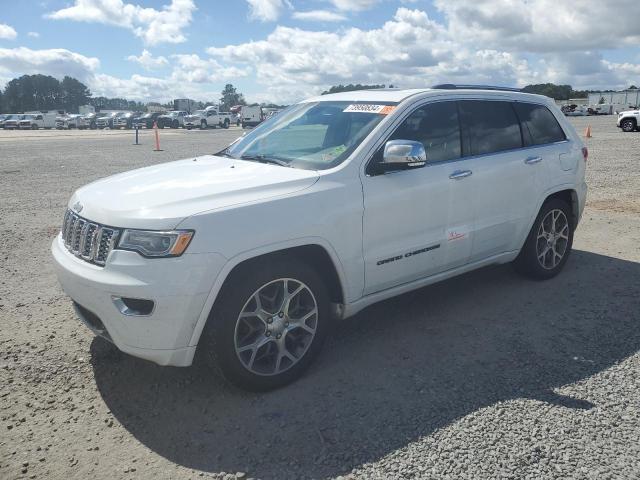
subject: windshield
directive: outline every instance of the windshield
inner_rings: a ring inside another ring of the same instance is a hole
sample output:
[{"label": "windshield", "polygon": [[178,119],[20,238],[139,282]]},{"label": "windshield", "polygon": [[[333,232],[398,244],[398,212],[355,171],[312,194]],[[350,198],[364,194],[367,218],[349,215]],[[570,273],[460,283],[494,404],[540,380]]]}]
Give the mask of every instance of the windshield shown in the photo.
[{"label": "windshield", "polygon": [[195,116],[198,115],[202,115],[206,112],[203,110],[198,110],[192,113],[194,114],[191,114]]},{"label": "windshield", "polygon": [[318,170],[334,167],[345,160],[384,117],[393,110],[392,104],[355,103],[343,101],[327,101],[297,104],[275,115],[225,150],[224,154],[233,158],[282,164],[298,168]]}]

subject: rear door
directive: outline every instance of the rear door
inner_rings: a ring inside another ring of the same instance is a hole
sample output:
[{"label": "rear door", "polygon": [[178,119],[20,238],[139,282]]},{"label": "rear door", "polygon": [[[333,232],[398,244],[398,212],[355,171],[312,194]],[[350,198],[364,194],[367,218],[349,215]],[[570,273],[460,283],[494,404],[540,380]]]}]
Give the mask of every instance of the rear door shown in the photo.
[{"label": "rear door", "polygon": [[459,104],[463,139],[463,153],[470,159],[474,180],[474,199],[473,204],[476,215],[475,232],[470,260],[477,261],[502,253],[516,249],[520,234],[529,220],[529,212],[535,207],[538,197],[537,193],[544,185],[545,172],[544,162],[537,159],[538,153],[523,149],[523,140],[520,124],[512,101],[502,100],[461,100]]}]

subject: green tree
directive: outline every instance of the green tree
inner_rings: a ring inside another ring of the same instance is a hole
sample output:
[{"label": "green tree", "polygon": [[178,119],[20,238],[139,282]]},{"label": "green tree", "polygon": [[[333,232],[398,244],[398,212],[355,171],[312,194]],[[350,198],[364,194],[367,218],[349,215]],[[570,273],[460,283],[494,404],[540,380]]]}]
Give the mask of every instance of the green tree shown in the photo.
[{"label": "green tree", "polygon": [[551,83],[528,85],[521,90],[527,93],[531,93],[543,95],[559,100],[565,100],[572,98],[573,88],[569,85],[558,85]]},{"label": "green tree", "polygon": [[67,76],[65,76],[60,84],[63,98],[62,105],[65,110],[71,112],[78,112],[79,106],[88,104],[91,97],[91,92],[83,83],[74,78]]},{"label": "green tree", "polygon": [[220,111],[229,111],[230,108],[236,105],[247,105],[242,94],[237,92],[237,89],[231,84],[226,84],[221,94],[220,103]]},{"label": "green tree", "polygon": [[[380,89],[385,88],[384,84],[365,85],[361,84],[352,84],[344,85],[340,84],[340,85],[330,87],[330,88],[322,93],[322,95],[343,92],[372,89]],[[394,88],[391,84],[388,88]]]},{"label": "green tree", "polygon": [[49,110],[54,109],[59,106],[61,98],[61,91],[60,82],[52,76],[39,75],[24,75],[18,78],[10,80],[5,88],[4,95],[5,108],[9,111],[14,112],[19,112],[37,110]]}]

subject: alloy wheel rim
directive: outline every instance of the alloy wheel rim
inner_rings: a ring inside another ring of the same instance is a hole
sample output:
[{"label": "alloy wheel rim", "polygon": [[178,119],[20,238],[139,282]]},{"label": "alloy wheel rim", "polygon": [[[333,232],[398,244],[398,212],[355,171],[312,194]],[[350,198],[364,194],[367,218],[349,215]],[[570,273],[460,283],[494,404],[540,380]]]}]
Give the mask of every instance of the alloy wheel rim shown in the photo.
[{"label": "alloy wheel rim", "polygon": [[536,244],[536,253],[538,262],[544,269],[551,270],[555,268],[562,260],[565,256],[569,240],[569,222],[564,212],[558,209],[554,209],[547,213],[540,224],[537,235]]},{"label": "alloy wheel rim", "polygon": [[254,292],[245,303],[237,319],[234,334],[234,345],[237,356],[246,369],[257,375],[268,376],[280,374],[288,370],[299,362],[307,352],[316,334],[318,323],[318,308],[316,300],[310,288],[301,281],[290,278],[280,278],[267,283]]}]

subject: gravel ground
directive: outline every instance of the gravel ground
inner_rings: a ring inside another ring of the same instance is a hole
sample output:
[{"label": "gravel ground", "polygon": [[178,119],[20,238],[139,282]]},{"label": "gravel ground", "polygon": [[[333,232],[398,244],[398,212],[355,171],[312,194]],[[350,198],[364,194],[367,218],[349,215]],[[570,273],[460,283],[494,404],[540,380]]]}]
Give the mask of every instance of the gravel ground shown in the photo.
[{"label": "gravel ground", "polygon": [[60,225],[66,202],[74,189],[94,179],[139,166],[215,151],[241,133],[238,129],[207,131],[162,131],[162,152],[152,152],[152,132],[142,131],[141,146],[132,146],[132,132],[0,132],[0,389],[0,478],[111,478],[373,478],[579,478],[640,478],[640,133],[624,134],[615,128],[613,117],[572,119],[581,133],[589,122],[593,128],[588,166],[589,200],[566,270],[557,278],[543,283],[521,279],[507,266],[490,267],[372,306],[338,327],[318,361],[301,381],[269,394],[251,394],[233,389],[200,368],[163,368],[122,354],[92,334],[78,322],[54,275],[48,248]]}]

